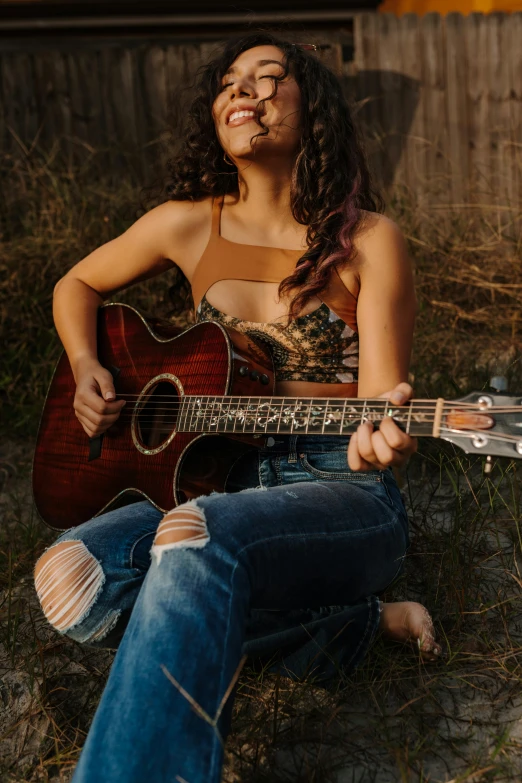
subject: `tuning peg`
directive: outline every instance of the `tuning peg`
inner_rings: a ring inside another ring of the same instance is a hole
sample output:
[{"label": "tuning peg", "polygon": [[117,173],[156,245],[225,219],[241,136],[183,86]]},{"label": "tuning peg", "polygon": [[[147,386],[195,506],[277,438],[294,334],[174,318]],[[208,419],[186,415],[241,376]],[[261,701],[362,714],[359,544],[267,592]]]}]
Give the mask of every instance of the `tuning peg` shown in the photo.
[{"label": "tuning peg", "polygon": [[483,471],[484,475],[488,476],[491,474],[494,464],[493,459],[491,455],[487,455],[483,468]]},{"label": "tuning peg", "polygon": [[489,385],[494,391],[499,392],[506,392],[508,387],[507,379],[503,374],[498,376],[493,376],[490,380]]}]

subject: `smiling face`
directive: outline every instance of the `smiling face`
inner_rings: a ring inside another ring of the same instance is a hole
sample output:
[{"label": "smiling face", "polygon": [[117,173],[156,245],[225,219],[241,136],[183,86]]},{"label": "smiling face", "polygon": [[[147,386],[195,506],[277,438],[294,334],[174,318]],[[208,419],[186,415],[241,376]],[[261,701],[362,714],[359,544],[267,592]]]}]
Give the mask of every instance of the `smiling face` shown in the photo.
[{"label": "smiling face", "polygon": [[[277,84],[277,93],[273,99],[267,100],[274,90],[274,77],[284,73],[283,52],[275,46],[265,45],[248,49],[238,56],[222,79],[221,89],[214,102],[212,111],[219,141],[224,150],[233,160],[251,159],[255,153],[257,161],[261,156],[293,158],[299,148],[301,135],[300,122],[301,97],[299,88],[291,73]],[[251,144],[252,137],[263,132],[258,120],[269,129],[268,135],[256,138]],[[265,99],[265,104],[258,105]]]}]

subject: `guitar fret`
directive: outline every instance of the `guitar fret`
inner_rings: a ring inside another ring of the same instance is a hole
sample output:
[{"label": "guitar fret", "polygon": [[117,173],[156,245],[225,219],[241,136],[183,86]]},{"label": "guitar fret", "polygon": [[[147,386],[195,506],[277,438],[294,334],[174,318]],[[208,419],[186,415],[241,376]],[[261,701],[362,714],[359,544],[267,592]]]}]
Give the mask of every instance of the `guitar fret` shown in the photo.
[{"label": "guitar fret", "polygon": [[[236,426],[239,419],[239,415],[241,400],[241,398],[234,398],[235,402],[235,406],[234,411],[231,432],[236,432]],[[230,408],[229,410],[229,415],[230,413]]]},{"label": "guitar fret", "polygon": [[195,414],[196,400],[196,398],[192,398],[192,403],[190,409],[190,416],[186,429],[186,431],[191,432],[192,420]]},{"label": "guitar fret", "polygon": [[[224,399],[222,407],[222,417],[223,415],[222,431],[226,432],[233,431],[235,416],[231,412],[232,407],[235,405],[236,397],[229,397]],[[219,422],[218,424],[218,430],[219,428]]]},{"label": "guitar fret", "polygon": [[410,402],[406,427],[406,433],[409,434],[410,432],[412,414],[413,406],[413,402]]},{"label": "guitar fret", "polygon": [[230,400],[230,404],[228,408],[226,425],[225,426],[227,432],[234,432],[236,427],[237,422],[240,409],[241,397],[231,397]]},{"label": "guitar fret", "polygon": [[280,408],[276,432],[279,434],[280,433],[280,429],[282,418],[283,409],[284,403],[284,397],[280,402]]},{"label": "guitar fret", "polygon": [[206,421],[204,403],[202,404],[201,398],[194,398],[192,407],[192,411],[188,425],[188,432],[197,431],[198,423],[199,421],[202,429],[206,429]]},{"label": "guitar fret", "polygon": [[361,424],[364,423],[366,414],[367,405],[367,401],[366,398],[363,402],[363,408],[361,418]]},{"label": "guitar fret", "polygon": [[340,434],[342,434],[342,431],[344,426],[346,410],[347,402],[347,398],[345,398],[343,406],[342,414],[341,415],[340,430]]},{"label": "guitar fret", "polygon": [[324,432],[326,421],[326,416],[328,408],[328,404],[326,401],[323,417],[323,421],[321,429],[321,434],[324,434]]},{"label": "guitar fret", "polygon": [[[210,396],[205,404],[204,413],[202,421],[207,426],[210,432],[212,427],[212,422],[216,414],[214,412],[216,405],[218,405],[218,412],[219,410],[219,403],[217,402],[218,398],[214,397],[212,402]],[[208,424],[207,421],[207,415],[208,417]],[[216,430],[217,428],[217,422],[216,424]]]},{"label": "guitar fret", "polygon": [[266,435],[268,426],[270,415],[270,403],[263,403],[267,408],[267,414],[265,418],[265,423],[264,432]]},{"label": "guitar fret", "polygon": [[297,402],[295,398],[293,401],[293,412],[292,410],[293,415],[291,415],[291,419],[290,434],[293,434],[295,420],[296,406]]},{"label": "guitar fret", "polygon": [[248,407],[250,399],[251,398],[248,398],[244,411],[243,421],[242,426],[242,430],[244,434],[245,431],[247,416]]},{"label": "guitar fret", "polygon": [[305,432],[307,436],[310,431],[310,420],[312,416],[312,399],[308,404],[308,409],[306,412],[306,423]]}]

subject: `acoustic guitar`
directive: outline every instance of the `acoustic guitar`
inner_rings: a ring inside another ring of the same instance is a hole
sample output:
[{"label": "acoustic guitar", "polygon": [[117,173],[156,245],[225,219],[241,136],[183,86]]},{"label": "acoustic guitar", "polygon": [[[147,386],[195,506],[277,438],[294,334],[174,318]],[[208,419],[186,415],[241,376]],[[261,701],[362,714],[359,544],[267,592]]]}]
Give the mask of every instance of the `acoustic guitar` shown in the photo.
[{"label": "acoustic guitar", "polygon": [[113,375],[117,396],[128,401],[116,423],[101,436],[89,439],[73,412],[75,383],[66,354],[61,355],[49,388],[39,428],[33,468],[33,487],[36,507],[45,524],[56,530],[66,530],[141,495],[163,512],[191,498],[214,491],[223,491],[232,465],[246,451],[264,446],[268,438],[285,434],[349,435],[363,421],[377,422],[388,415],[410,435],[444,438],[470,453],[522,458],[522,396],[475,392],[455,401],[417,399],[397,408],[384,399],[273,396],[274,374],[270,351],[242,334],[212,321],[199,323],[183,331],[163,321],[147,319],[128,305],[112,304],[100,307],[98,325],[98,358]]}]

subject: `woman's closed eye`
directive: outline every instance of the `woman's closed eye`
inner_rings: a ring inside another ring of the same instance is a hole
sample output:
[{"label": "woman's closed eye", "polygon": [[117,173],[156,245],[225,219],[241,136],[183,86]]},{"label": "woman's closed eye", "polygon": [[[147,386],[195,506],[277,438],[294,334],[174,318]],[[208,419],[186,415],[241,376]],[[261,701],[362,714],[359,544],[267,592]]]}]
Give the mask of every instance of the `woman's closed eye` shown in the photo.
[{"label": "woman's closed eye", "polygon": [[[273,74],[267,74],[258,77],[258,80],[265,79],[277,79],[281,78],[277,75]],[[234,85],[234,82],[230,82],[222,85],[221,89],[223,90],[229,87]]]}]

